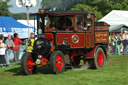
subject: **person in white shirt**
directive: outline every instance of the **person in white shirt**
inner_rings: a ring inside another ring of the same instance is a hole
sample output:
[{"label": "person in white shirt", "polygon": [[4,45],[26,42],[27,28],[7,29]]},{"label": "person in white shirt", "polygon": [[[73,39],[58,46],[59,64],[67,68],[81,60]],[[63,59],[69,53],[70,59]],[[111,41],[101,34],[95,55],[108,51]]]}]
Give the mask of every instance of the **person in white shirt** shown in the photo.
[{"label": "person in white shirt", "polygon": [[128,32],[126,31],[124,31],[123,38],[123,46],[124,44],[123,54],[126,55],[127,54],[128,46]]},{"label": "person in white shirt", "polygon": [[3,43],[4,38],[3,34],[0,34],[0,66],[2,67],[6,65],[5,56],[5,52],[7,45]]}]

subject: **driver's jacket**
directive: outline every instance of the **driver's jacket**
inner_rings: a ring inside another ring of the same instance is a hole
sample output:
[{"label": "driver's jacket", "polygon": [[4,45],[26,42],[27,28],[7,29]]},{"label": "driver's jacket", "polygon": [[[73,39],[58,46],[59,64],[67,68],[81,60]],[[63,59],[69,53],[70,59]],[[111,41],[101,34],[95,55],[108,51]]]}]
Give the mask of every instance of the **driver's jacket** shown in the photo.
[{"label": "driver's jacket", "polygon": [[26,39],[26,52],[32,52],[33,48],[34,42],[36,39]]}]

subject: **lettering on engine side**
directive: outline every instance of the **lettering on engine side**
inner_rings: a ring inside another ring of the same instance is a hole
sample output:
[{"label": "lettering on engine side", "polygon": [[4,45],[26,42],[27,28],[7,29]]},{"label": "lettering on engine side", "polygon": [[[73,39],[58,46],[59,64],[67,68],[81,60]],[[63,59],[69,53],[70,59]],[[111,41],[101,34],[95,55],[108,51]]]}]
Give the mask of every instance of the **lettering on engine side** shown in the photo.
[{"label": "lettering on engine side", "polygon": [[95,41],[96,43],[103,42],[108,42],[108,38],[109,34],[108,32],[95,32]]}]

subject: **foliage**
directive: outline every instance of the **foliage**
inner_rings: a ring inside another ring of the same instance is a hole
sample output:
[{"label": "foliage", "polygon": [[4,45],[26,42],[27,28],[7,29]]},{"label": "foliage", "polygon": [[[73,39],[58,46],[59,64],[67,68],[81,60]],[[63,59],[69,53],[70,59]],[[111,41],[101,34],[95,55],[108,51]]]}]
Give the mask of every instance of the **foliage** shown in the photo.
[{"label": "foliage", "polygon": [[123,0],[122,4],[121,2],[122,8],[122,10],[128,10],[128,0]]},{"label": "foliage", "polygon": [[87,11],[96,15],[99,15],[97,16],[96,16],[96,20],[101,19],[99,18],[103,17],[102,13],[100,12],[98,12],[98,8],[95,6],[96,7],[89,6],[85,4],[79,4],[75,6],[76,7],[71,9],[74,10],[78,10]]},{"label": "foliage", "polygon": [[[9,15],[17,20],[18,19],[25,19],[26,21],[27,17],[26,13],[13,13]],[[35,18],[33,18],[33,17],[29,17],[30,20]]]},{"label": "foliage", "polygon": [[7,4],[10,0],[0,0],[0,16],[9,16],[10,14],[8,8],[11,7],[11,6]]},{"label": "foliage", "polygon": [[127,3],[128,5],[128,0],[80,0],[81,2],[76,5],[76,6],[70,9],[75,10],[77,10],[82,9],[80,10],[88,11],[95,14],[96,16],[96,20],[98,20],[104,16],[108,13],[113,10],[128,10],[128,6]]},{"label": "foliage", "polygon": [[68,9],[75,10],[79,10],[88,11],[95,14],[96,16],[96,21],[100,19],[111,11],[114,10],[128,10],[128,6],[127,3],[128,5],[128,0],[42,0],[42,6],[44,9],[57,10],[70,10]]},{"label": "foliage", "polygon": [[11,14],[11,16],[12,17],[16,19],[26,19],[27,17],[26,13],[15,13]]}]

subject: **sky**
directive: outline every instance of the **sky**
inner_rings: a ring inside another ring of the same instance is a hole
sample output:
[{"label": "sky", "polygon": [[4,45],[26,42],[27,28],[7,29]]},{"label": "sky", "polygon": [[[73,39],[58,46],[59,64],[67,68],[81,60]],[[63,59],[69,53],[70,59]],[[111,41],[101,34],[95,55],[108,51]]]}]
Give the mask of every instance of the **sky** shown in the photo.
[{"label": "sky", "polygon": [[[16,0],[11,0],[8,4],[12,5],[13,6],[9,8],[9,11],[12,13],[19,13],[26,12],[26,8],[24,7],[18,8],[16,5]],[[31,7],[29,11],[31,13],[35,13],[36,11],[36,7]],[[38,0],[39,2],[38,8],[41,8],[40,4],[42,0]]]}]

